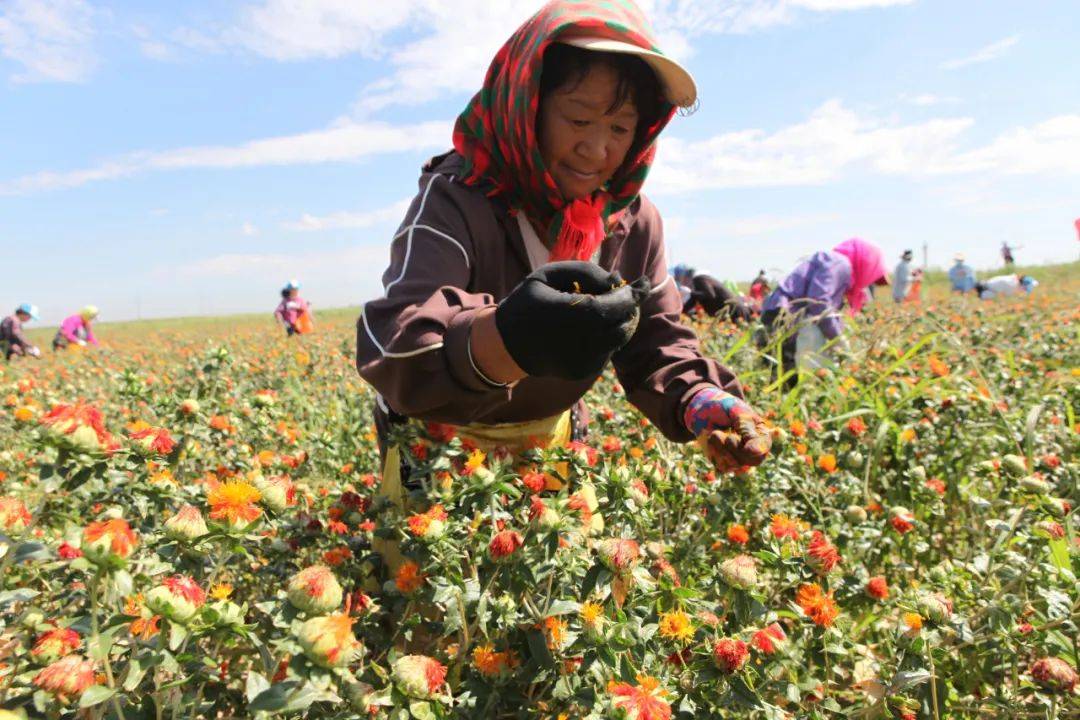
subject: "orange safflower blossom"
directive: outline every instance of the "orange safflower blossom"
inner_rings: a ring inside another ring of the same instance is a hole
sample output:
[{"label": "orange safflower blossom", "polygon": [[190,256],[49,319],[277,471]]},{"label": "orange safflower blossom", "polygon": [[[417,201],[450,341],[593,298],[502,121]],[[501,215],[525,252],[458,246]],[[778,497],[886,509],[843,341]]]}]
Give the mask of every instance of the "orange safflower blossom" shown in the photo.
[{"label": "orange safflower blossom", "polygon": [[254,504],[261,499],[261,494],[257,488],[243,480],[231,480],[211,490],[206,499],[211,508],[210,518],[219,521],[227,528],[233,530],[242,530],[261,516],[262,510]]},{"label": "orange safflower blossom", "polygon": [[796,594],[796,603],[811,620],[816,624],[823,627],[830,627],[840,613],[830,591],[827,595],[817,583],[808,583],[801,585]]},{"label": "orange safflower blossom", "polygon": [[495,651],[493,646],[489,643],[475,647],[472,654],[473,665],[481,675],[489,677],[501,677],[509,674],[519,663],[513,651]]},{"label": "orange safflower blossom", "polygon": [[680,610],[676,610],[660,614],[659,632],[662,637],[681,642],[687,642],[693,639],[695,629],[690,618],[686,613]]},{"label": "orange safflower blossom", "polygon": [[405,595],[409,595],[416,591],[424,584],[426,576],[421,572],[418,564],[412,561],[405,561],[398,569],[395,576],[395,585],[399,592]]},{"label": "orange safflower blossom", "polygon": [[442,536],[445,532],[448,515],[441,504],[436,504],[423,513],[414,514],[408,518],[407,523],[409,530],[414,536],[428,540],[434,540]]},{"label": "orange safflower blossom", "polygon": [[626,683],[609,683],[608,692],[612,697],[613,708],[624,710],[627,720],[670,720],[672,714],[670,704],[664,699],[668,694],[657,678],[645,675],[637,675],[637,685]]}]

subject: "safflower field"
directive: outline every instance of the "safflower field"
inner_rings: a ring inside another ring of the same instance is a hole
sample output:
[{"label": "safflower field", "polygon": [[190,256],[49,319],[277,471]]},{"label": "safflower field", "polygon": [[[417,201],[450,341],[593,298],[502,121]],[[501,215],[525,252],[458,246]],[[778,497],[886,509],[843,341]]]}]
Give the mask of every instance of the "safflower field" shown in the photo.
[{"label": "safflower field", "polygon": [[[373,397],[353,368],[353,313],[322,313],[318,333],[303,339],[279,337],[268,318],[102,327],[103,351],[62,353],[0,370],[0,574],[0,717],[149,718],[316,717],[325,718],[568,718],[1074,718],[1080,716],[1077,684],[1080,548],[1076,524],[1080,389],[1077,283],[1065,280],[1028,298],[993,303],[947,296],[936,288],[920,307],[877,304],[851,327],[851,351],[786,395],[771,380],[747,329],[708,318],[693,321],[707,351],[739,371],[753,402],[778,430],[771,459],[742,476],[717,476],[697,447],[666,442],[626,401],[612,374],[603,376],[589,396],[594,419],[587,444],[542,449],[516,460],[470,448],[443,426],[402,439],[424,476],[427,504],[405,515],[376,500],[380,464],[370,412]],[[379,540],[397,539],[409,561],[385,576],[370,549]]]}]

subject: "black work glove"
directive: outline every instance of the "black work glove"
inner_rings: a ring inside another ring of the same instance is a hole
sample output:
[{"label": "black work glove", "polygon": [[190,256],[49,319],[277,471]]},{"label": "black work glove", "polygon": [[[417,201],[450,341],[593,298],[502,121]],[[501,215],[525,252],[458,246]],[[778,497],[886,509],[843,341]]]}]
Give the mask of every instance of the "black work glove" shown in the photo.
[{"label": "black work glove", "polygon": [[545,265],[527,276],[499,305],[495,314],[496,326],[511,357],[529,375],[555,377],[571,380],[585,380],[599,375],[612,355],[629,341],[637,326],[640,305],[651,287],[648,279],[643,277],[627,285],[617,272],[609,272],[592,263],[580,261],[566,261]]}]

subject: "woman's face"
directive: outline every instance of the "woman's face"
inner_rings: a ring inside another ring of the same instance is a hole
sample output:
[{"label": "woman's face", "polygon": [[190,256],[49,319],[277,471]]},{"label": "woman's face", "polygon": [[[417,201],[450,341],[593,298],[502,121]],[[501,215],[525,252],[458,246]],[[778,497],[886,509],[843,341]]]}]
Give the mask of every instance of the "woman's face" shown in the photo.
[{"label": "woman's face", "polygon": [[288,295],[289,299],[294,299],[298,296],[299,292],[297,288],[293,288],[288,291]]},{"label": "woman's face", "polygon": [[539,110],[539,134],[540,150],[545,165],[565,200],[572,200],[590,195],[604,185],[622,164],[634,140],[639,114],[630,99],[610,113],[606,114],[615,99],[618,80],[616,72],[608,66],[598,64],[593,66],[578,84],[554,90],[544,100]]}]

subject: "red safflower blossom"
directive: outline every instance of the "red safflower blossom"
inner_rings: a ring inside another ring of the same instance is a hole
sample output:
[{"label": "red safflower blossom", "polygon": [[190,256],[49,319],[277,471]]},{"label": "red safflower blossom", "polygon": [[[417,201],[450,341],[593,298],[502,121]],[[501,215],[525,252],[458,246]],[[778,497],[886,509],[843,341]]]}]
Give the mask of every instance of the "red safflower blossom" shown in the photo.
[{"label": "red safflower blossom", "polygon": [[41,634],[36,640],[30,653],[33,658],[43,664],[52,662],[77,650],[81,645],[81,638],[77,632],[69,628],[55,628]]},{"label": "red safflower blossom", "polygon": [[546,486],[546,480],[543,473],[535,472],[530,472],[523,475],[521,479],[523,484],[531,493],[536,494],[542,492]]},{"label": "red safflower blossom", "polygon": [[58,556],[62,559],[74,559],[82,556],[83,554],[79,548],[75,547],[65,541],[58,547],[57,552]]},{"label": "red safflower blossom", "polygon": [[846,426],[847,431],[852,435],[856,437],[860,437],[866,432],[867,428],[866,423],[859,417],[857,416],[850,419],[849,420]]},{"label": "red safflower blossom", "polygon": [[523,537],[515,531],[509,530],[503,530],[495,535],[489,543],[489,553],[492,558],[496,560],[501,560],[511,555],[523,546]]},{"label": "red safflower blossom", "polygon": [[161,455],[169,455],[177,445],[166,428],[150,427],[129,433],[129,438],[145,451]]},{"label": "red safflower blossom", "polygon": [[718,668],[726,674],[733,674],[739,671],[745,664],[749,657],[748,646],[744,641],[732,638],[722,638],[715,643],[713,649],[713,659]]},{"label": "red safflower blossom", "polygon": [[770,625],[756,632],[753,636],[751,641],[753,646],[764,654],[770,655],[777,651],[779,645],[786,641],[787,637],[783,629],[779,624],[774,622]]},{"label": "red safflower blossom", "polygon": [[807,547],[807,560],[813,569],[820,574],[826,574],[832,571],[841,560],[838,550],[820,531],[815,530]]},{"label": "red safflower blossom", "polygon": [[914,516],[908,511],[901,509],[893,509],[890,523],[894,530],[901,534],[905,534],[914,529]]},{"label": "red safflower blossom", "polygon": [[887,599],[889,595],[889,589],[886,578],[882,575],[878,575],[870,578],[866,586],[866,590],[867,594],[876,599],[881,600]]},{"label": "red safflower blossom", "polygon": [[945,495],[946,490],[946,485],[940,478],[930,478],[926,480],[925,486],[941,496]]},{"label": "red safflower blossom", "polygon": [[63,702],[78,696],[95,682],[94,663],[78,655],[68,655],[47,666],[36,675],[33,680],[34,685],[54,695]]}]

